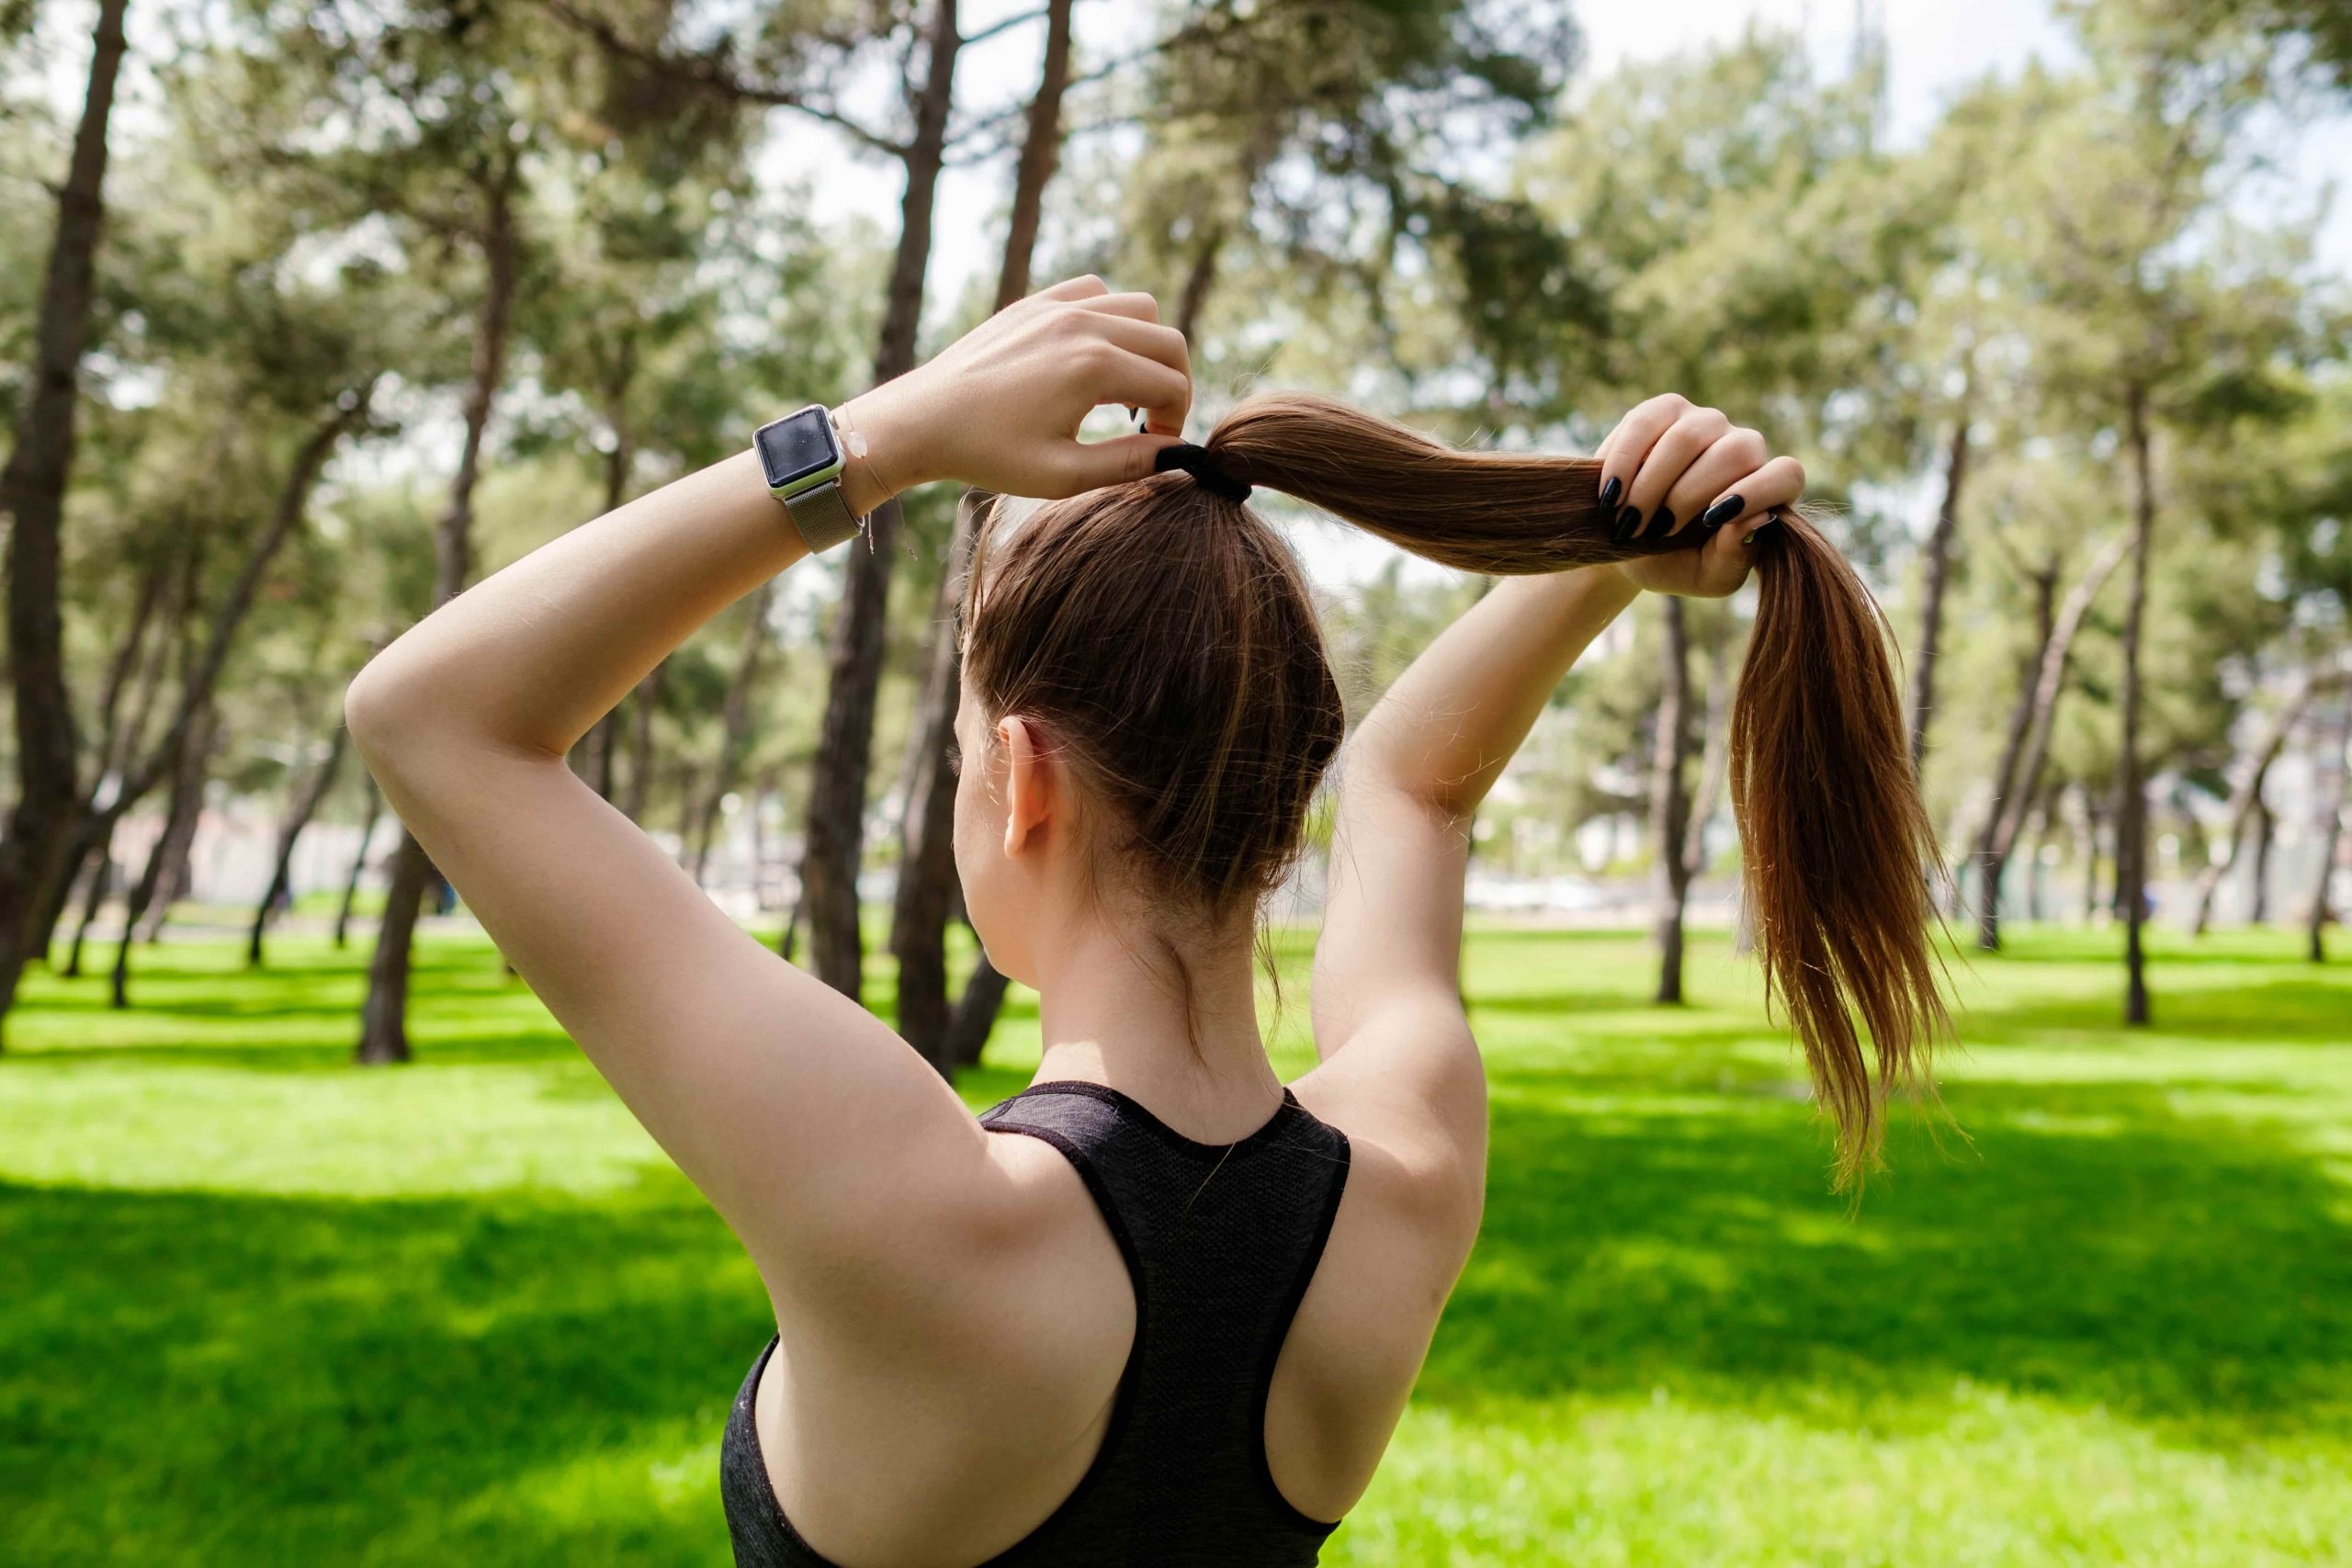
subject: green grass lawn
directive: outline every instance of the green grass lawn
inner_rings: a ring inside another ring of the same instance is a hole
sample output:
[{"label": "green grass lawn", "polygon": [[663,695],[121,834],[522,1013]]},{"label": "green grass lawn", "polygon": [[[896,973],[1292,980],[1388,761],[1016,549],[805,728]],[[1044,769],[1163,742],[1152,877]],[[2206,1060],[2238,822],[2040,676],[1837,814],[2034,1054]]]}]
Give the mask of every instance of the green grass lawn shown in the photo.
[{"label": "green grass lawn", "polygon": [[[2104,933],[2019,932],[2009,953],[1959,969],[1966,1049],[1943,1072],[1958,1134],[1904,1117],[1858,1214],[1826,1190],[1827,1150],[1790,1050],[1759,1013],[1753,972],[1711,933],[1697,940],[1686,1008],[1643,1005],[1651,960],[1635,935],[1477,930],[1465,981],[1496,1087],[1487,1226],[1380,1478],[1324,1554],[1332,1564],[2352,1562],[2352,964],[2305,965],[2287,936],[2157,937],[2155,1030],[2120,1030],[2115,940]],[[366,953],[284,940],[254,977],[229,942],[142,950],[132,1013],[108,1012],[102,980],[33,979],[0,1066],[0,1560],[14,1564],[726,1563],[716,1449],[731,1393],[767,1334],[758,1282],[725,1231],[481,942],[443,936],[421,946],[412,1068],[346,1066]],[[1034,996],[1020,990],[967,1096],[980,1106],[1024,1083],[1037,1049]],[[1305,937],[1288,941],[1277,1059],[1288,1077],[1306,1066]]]}]

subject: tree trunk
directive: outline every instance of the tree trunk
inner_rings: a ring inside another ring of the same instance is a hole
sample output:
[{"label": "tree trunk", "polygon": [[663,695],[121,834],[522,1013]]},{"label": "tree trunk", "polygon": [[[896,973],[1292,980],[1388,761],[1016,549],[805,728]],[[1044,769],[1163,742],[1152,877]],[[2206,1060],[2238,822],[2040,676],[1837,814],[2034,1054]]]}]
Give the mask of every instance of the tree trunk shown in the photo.
[{"label": "tree trunk", "polygon": [[[519,180],[517,155],[510,147],[486,181],[484,230],[479,236],[487,273],[474,338],[471,374],[466,406],[466,433],[446,513],[436,531],[435,609],[460,592],[470,574],[473,499],[485,434],[503,378],[520,260],[514,209]],[[403,830],[378,937],[355,1059],[361,1064],[403,1063],[412,1057],[404,1020],[413,929],[431,864],[412,834]]]},{"label": "tree trunk", "polygon": [[[369,966],[369,987],[363,1007],[362,1028],[355,1059],[365,1066],[410,1061],[412,1053],[405,1029],[405,1005],[412,962],[412,937],[432,867],[413,836],[403,831],[400,837],[377,943]],[[382,933],[396,930],[403,934],[402,941],[387,941]]]},{"label": "tree trunk", "polygon": [[694,829],[699,814],[697,785],[701,771],[693,760],[681,758],[677,764],[676,782],[678,853],[682,867],[691,858]]},{"label": "tree trunk", "polygon": [[[139,739],[138,729],[126,730],[122,722],[121,703],[141,664],[141,654],[146,649],[148,632],[167,595],[173,575],[166,561],[159,558],[145,570],[130,618],[110,664],[101,700],[98,722],[100,750],[95,772],[94,791],[103,790],[105,778],[130,757]],[[142,728],[153,690],[152,682],[142,682],[142,694],[133,701]]]},{"label": "tree trunk", "polygon": [[751,729],[752,702],[763,654],[774,637],[768,621],[775,594],[775,579],[754,592],[749,607],[750,620],[737,666],[723,703],[721,744],[707,787],[703,793],[691,869],[697,885],[704,881],[711,843],[725,796],[735,786]]},{"label": "tree trunk", "polygon": [[[865,539],[850,541],[842,597],[830,637],[828,695],[814,768],[801,872],[808,921],[811,972],[854,1000],[862,996],[863,959],[857,892],[876,694],[881,673],[889,579],[896,558],[900,510],[894,501],[878,508],[864,528]],[[961,44],[955,0],[935,0],[924,82],[914,102],[914,132],[907,151],[901,228],[874,367],[875,382],[886,382],[913,367],[926,271],[932,248],[934,194],[942,166],[956,56]]]},{"label": "tree trunk", "polygon": [[2275,840],[2276,822],[2272,811],[2257,798],[2255,820],[2256,850],[2251,865],[2248,923],[2258,928],[2268,922],[2269,861]]},{"label": "tree trunk", "polygon": [[[637,358],[634,337],[625,337],[605,397],[607,423],[614,440],[605,466],[605,511],[609,514],[628,501],[634,453],[626,400],[635,376]],[[628,705],[625,698],[601,718],[591,733],[585,776],[603,799],[616,803],[616,760],[621,739],[623,713]]]},{"label": "tree trunk", "polygon": [[648,673],[639,683],[628,701],[631,712],[629,775],[621,808],[632,822],[641,824],[650,799],[654,765],[654,721],[665,687],[668,666],[666,660]]},{"label": "tree trunk", "polygon": [[[2051,662],[2050,654],[2057,635],[2056,565],[2034,575],[2037,648],[2021,673],[2001,750],[1994,767],[1992,795],[1973,858],[1977,877],[1979,949],[1995,952],[1999,946],[1999,890],[2007,857],[2002,852],[2003,828],[2009,816],[2018,769],[2036,715],[2041,694],[2039,676]],[[1920,732],[1915,731],[1915,768],[1919,758]],[[2057,666],[2063,674],[2063,658]]]},{"label": "tree trunk", "polygon": [[363,832],[349,871],[334,931],[334,945],[339,951],[346,949],[349,926],[356,896],[367,864],[368,854],[381,814],[379,790],[372,776],[363,773],[366,795],[366,809],[363,820]]},{"label": "tree trunk", "polygon": [[2047,874],[2044,852],[2051,842],[2057,803],[2055,791],[2044,792],[2037,813],[2033,849],[2030,855],[2027,895],[2027,919],[2037,924],[2046,921],[2046,892]]},{"label": "tree trunk", "polygon": [[2089,784],[2086,781],[2078,786],[2084,819],[2082,908],[2084,924],[2093,924],[2099,907],[2099,868],[2103,818]]},{"label": "tree trunk", "polygon": [[2341,840],[2346,799],[2352,796],[2352,762],[2347,762],[2347,752],[2352,752],[2352,694],[2342,701],[2342,716],[2328,771],[2335,774],[2332,788],[2322,779],[2314,779],[2315,790],[2324,803],[2320,851],[2307,923],[2307,956],[2313,964],[2326,962],[2324,931],[2332,917],[2331,888]]},{"label": "tree trunk", "polygon": [[1683,601],[1676,596],[1663,596],[1662,685],[1654,747],[1651,799],[1652,837],[1656,851],[1653,882],[1655,908],[1654,932],[1658,948],[1659,974],[1655,999],[1662,1004],[1683,1001],[1684,910],[1689,883],[1688,866],[1683,854],[1688,812],[1683,770],[1688,750],[1688,704],[1687,635]]},{"label": "tree trunk", "polygon": [[2126,989],[2123,1021],[2129,1025],[2145,1025],[2151,1021],[2143,934],[2146,908],[2145,795],[2138,749],[2142,705],[2141,646],[2155,512],[2145,389],[2136,382],[2127,389],[2127,439],[2132,460],[2134,487],[2133,565],[2122,637],[2121,733],[2120,741],[2116,858],[2119,893],[2126,924]]},{"label": "tree trunk", "polygon": [[64,832],[64,843],[56,875],[51,881],[46,904],[28,912],[26,945],[29,962],[46,964],[78,880],[107,824],[107,814],[85,809],[75,812]]},{"label": "tree trunk", "polygon": [[1915,773],[1922,767],[1935,704],[1935,686],[1951,553],[1969,458],[1973,365],[1966,366],[1946,458],[1944,493],[1936,522],[1925,547],[1922,585],[1922,626],[1911,697],[1911,754]]},{"label": "tree trunk", "polygon": [[[170,581],[163,607],[164,623],[156,627],[139,671],[130,709],[116,719],[105,745],[108,765],[119,773],[130,768],[161,704],[170,677],[175,641],[174,626],[182,626],[195,614],[204,540],[199,536],[184,542],[177,570],[164,570]],[[122,778],[109,799],[119,799]],[[181,674],[185,678],[187,660],[184,656]],[[187,695],[184,680],[180,697]]]},{"label": "tree trunk", "polygon": [[[87,931],[115,880],[109,854],[114,827],[129,803],[122,800],[119,771],[127,765],[146,728],[164,679],[173,638],[166,633],[150,637],[158,611],[170,602],[173,615],[184,615],[187,605],[173,599],[176,578],[172,562],[159,558],[146,572],[134,611],[109,670],[99,713],[100,749],[82,820],[68,846],[60,898],[69,903],[74,879],[88,868],[84,907],[62,975],[79,976]],[[54,918],[38,915],[30,949],[45,954],[63,913],[62,902]],[[127,715],[121,702],[136,686]],[[182,601],[193,588],[182,584]]]},{"label": "tree trunk", "polygon": [[[159,557],[142,572],[131,615],[109,663],[100,702],[97,727],[100,747],[92,775],[91,796],[69,843],[56,915],[41,914],[29,947],[46,955],[79,877],[85,881],[84,907],[62,975],[76,978],[86,931],[112,883],[109,850],[115,822],[107,784],[135,745],[160,675],[161,659],[141,661],[156,611],[165,600],[173,574],[168,562]],[[144,661],[149,678],[135,701],[138,727],[125,730],[121,702]],[[158,638],[158,651],[168,638]]]},{"label": "tree trunk", "polygon": [[2039,616],[2044,629],[2033,682],[2015,714],[1996,776],[1995,795],[1975,854],[1982,900],[1979,931],[1980,948],[1989,951],[1998,948],[1997,892],[2033,801],[2039,794],[2074,641],[2095,602],[2132,542],[2129,533],[2114,536],[2097,554],[2053,618],[2049,615],[2047,592],[2055,580],[2044,580]]},{"label": "tree trunk", "polygon": [[249,936],[247,967],[260,967],[264,957],[263,942],[266,928],[280,897],[290,894],[290,864],[299,839],[337,778],[346,750],[348,732],[339,722],[333,728],[329,752],[280,829],[270,885],[256,908]]},{"label": "tree trunk", "polygon": [[89,930],[114,882],[114,864],[111,849],[116,818],[110,815],[95,847],[94,857],[85,857],[91,867],[85,900],[62,973],[65,977],[79,977],[82,972],[82,957]]},{"label": "tree trunk", "polygon": [[968,571],[979,513],[989,498],[968,491],[958,503],[940,604],[938,626],[919,717],[922,729],[910,770],[899,880],[894,901],[891,943],[898,965],[897,1030],[926,1059],[949,1077],[956,1064],[947,1039],[956,1024],[947,992],[945,933],[956,875],[953,854],[954,807],[956,780],[945,759],[960,699],[960,598],[955,587]]},{"label": "tree trunk", "polygon": [[2189,931],[2196,937],[2206,934],[2219,886],[2234,864],[2242,839],[2249,824],[2263,812],[2262,795],[2267,774],[2314,690],[2313,682],[2306,679],[2274,715],[2249,752],[2250,765],[2229,801],[2221,857],[2211,860],[2200,875]]},{"label": "tree trunk", "polygon": [[192,857],[195,836],[201,823],[203,778],[199,778],[192,807],[178,819],[178,832],[167,841],[168,852],[155,893],[148,904],[136,936],[141,945],[157,946],[175,906],[194,897]]},{"label": "tree trunk", "polygon": [[[970,989],[952,1012],[947,997],[945,935],[956,875],[952,852],[955,776],[944,761],[960,700],[960,590],[970,562],[982,499],[967,491],[959,502],[933,616],[936,634],[919,705],[901,835],[901,852],[890,940],[898,968],[897,1025],[901,1036],[951,1079],[961,1011],[986,1013],[960,1025],[963,1035],[976,1029],[984,1042],[1003,990]],[[1000,311],[1026,295],[1046,189],[1058,163],[1062,139],[1061,102],[1068,84],[1073,0],[1049,0],[1047,36],[1039,86],[1030,105],[996,299]]]},{"label": "tree trunk", "polygon": [[588,740],[586,764],[582,775],[600,795],[608,801],[614,801],[617,781],[616,762],[623,726],[623,716],[628,705],[626,696],[598,721],[592,730]]},{"label": "tree trunk", "polygon": [[1180,292],[1178,312],[1171,324],[1192,342],[1217,279],[1221,255],[1227,231],[1223,221],[1214,221],[1203,229],[1194,248],[1192,264]]},{"label": "tree trunk", "polygon": [[777,950],[788,963],[794,959],[797,936],[804,916],[806,905],[805,885],[797,894],[786,923],[779,935]]},{"label": "tree trunk", "polygon": [[1709,669],[1700,766],[1700,783],[1689,810],[1683,850],[1686,883],[1696,879],[1705,869],[1705,830],[1717,807],[1725,780],[1727,768],[1728,714],[1734,683],[1729,668],[1730,638],[1727,635],[1718,637],[1709,652]]},{"label": "tree trunk", "polygon": [[1046,0],[1047,27],[1039,85],[1029,105],[1023,143],[1017,165],[1007,239],[1001,269],[996,308],[1001,310],[1030,293],[1033,255],[1041,221],[1045,192],[1058,164],[1063,141],[1062,104],[1069,82],[1074,0]]},{"label": "tree trunk", "polygon": [[139,923],[157,903],[167,908],[175,892],[175,865],[184,862],[200,815],[211,753],[220,735],[208,704],[178,747],[177,766],[164,827],[153,847],[141,875],[127,897],[111,976],[111,1006],[119,1010],[128,1008],[129,953]]},{"label": "tree trunk", "polygon": [[946,1052],[950,1060],[959,1067],[978,1066],[999,1014],[1009,981],[989,960],[983,952],[959,998],[947,1032]]},{"label": "tree trunk", "polygon": [[9,521],[6,560],[9,679],[13,684],[18,795],[0,840],[0,1030],[4,1027],[26,963],[46,957],[46,931],[38,953],[28,920],[58,905],[72,819],[79,811],[77,736],[64,674],[61,581],[62,508],[75,447],[80,368],[87,341],[101,228],[108,123],[126,46],[123,27],[127,0],[99,0],[92,61],[41,290],[34,366],[9,458],[0,475],[0,514]]}]

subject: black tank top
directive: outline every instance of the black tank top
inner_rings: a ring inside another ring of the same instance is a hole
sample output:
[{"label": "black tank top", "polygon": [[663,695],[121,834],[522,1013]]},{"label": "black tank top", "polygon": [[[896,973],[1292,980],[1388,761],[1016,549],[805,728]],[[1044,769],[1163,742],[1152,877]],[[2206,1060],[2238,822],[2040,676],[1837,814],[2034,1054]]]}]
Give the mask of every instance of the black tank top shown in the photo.
[{"label": "black tank top", "polygon": [[[1275,1115],[1255,1134],[1229,1145],[1204,1145],[1180,1134],[1123,1092],[1089,1081],[1052,1081],[1035,1085],[980,1115],[989,1131],[1030,1134],[1054,1145],[1075,1165],[1117,1241],[1134,1285],[1136,1334],[1099,1454],[1068,1498],[1032,1533],[986,1562],[985,1568],[1055,1568],[1126,1564],[1177,1568],[1285,1568],[1314,1563],[1334,1526],[1295,1508],[1274,1485],[1263,1441],[1265,1404],[1282,1342],[1323,1251],[1343,1191],[1350,1153],[1346,1136],[1306,1110],[1288,1089]],[[774,1339],[741,1387],[721,1445],[722,1493],[739,1568],[832,1568],[786,1519],[762,1460],[751,1404]]]}]

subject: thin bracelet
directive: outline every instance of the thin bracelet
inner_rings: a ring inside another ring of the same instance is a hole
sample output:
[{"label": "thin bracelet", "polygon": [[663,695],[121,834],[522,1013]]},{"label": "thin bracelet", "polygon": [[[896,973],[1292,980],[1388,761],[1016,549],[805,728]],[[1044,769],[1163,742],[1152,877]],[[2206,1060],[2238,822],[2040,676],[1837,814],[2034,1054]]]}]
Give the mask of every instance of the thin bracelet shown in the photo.
[{"label": "thin bracelet", "polygon": [[[863,466],[868,476],[887,496],[888,490],[869,460],[870,446],[863,433],[842,420],[840,410],[829,410],[829,415],[839,438],[846,458]],[[871,513],[854,516],[856,526],[864,532]]]}]

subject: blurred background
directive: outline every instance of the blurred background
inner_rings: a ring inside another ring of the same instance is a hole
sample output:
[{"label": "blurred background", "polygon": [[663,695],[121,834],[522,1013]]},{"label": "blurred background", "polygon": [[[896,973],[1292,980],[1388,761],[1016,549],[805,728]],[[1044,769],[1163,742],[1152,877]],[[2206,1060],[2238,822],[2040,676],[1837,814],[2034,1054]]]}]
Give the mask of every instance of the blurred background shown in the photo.
[{"label": "blurred background", "polygon": [[[0,745],[0,1562],[725,1562],[715,1450],[729,1395],[765,1337],[758,1286],[727,1235],[572,1051],[377,798],[338,721],[351,673],[432,605],[572,525],[745,446],[758,423],[902,372],[1007,300],[1080,271],[1153,292],[1194,344],[1196,437],[1256,386],[1327,390],[1463,442],[1587,452],[1634,401],[1678,389],[1792,449],[1885,610],[1949,875],[1935,878],[1961,1020],[1945,1107],[1904,1124],[1859,1209],[1826,1192],[1827,1142],[1743,948],[1723,740],[1749,602],[1642,602],[1580,661],[1476,823],[1464,990],[1496,1077],[1488,1223],[1385,1472],[1326,1554],[1332,1562],[2343,1562],[2352,1556],[2352,982],[2333,922],[2352,896],[2352,14],[2336,0],[0,0],[0,484],[13,726]],[[1037,1055],[1035,997],[989,969],[962,919],[946,840],[956,494],[934,486],[733,608],[664,662],[576,751],[573,765],[751,929],[890,1021],[978,1107],[1022,1086]],[[1487,586],[1263,496],[1308,565],[1351,714]],[[1321,886],[1321,838],[1272,911],[1284,986],[1265,1018],[1286,1076],[1312,1063],[1301,998]]]}]

